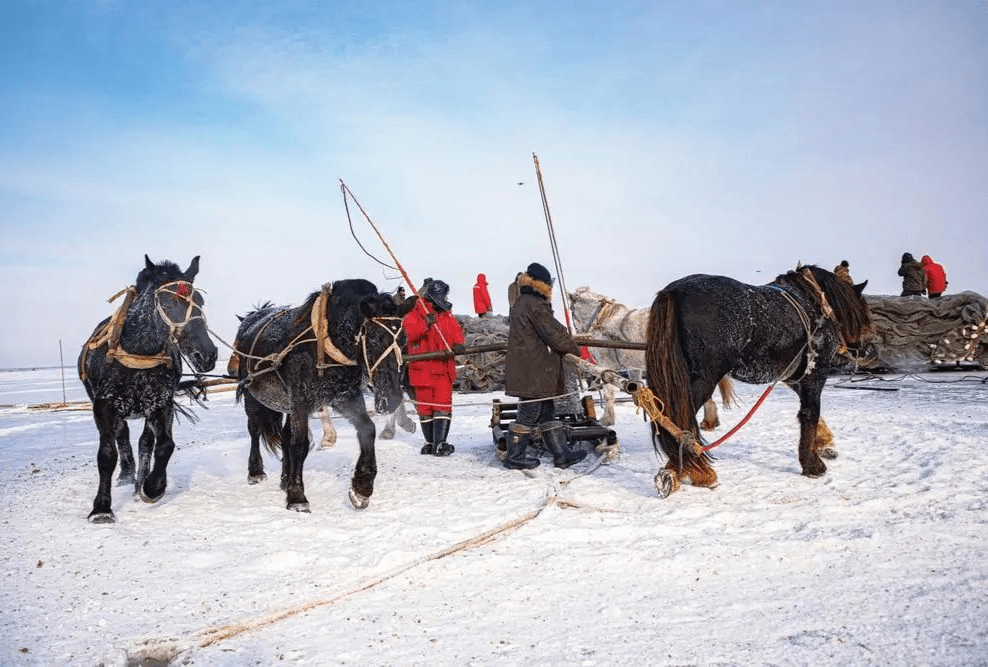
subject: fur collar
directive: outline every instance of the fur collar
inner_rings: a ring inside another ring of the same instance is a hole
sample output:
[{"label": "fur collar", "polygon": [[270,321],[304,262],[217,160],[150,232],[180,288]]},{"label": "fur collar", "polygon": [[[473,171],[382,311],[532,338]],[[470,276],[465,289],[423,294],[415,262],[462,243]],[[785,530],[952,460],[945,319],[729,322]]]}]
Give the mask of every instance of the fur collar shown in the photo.
[{"label": "fur collar", "polygon": [[531,288],[546,299],[551,301],[552,295],[552,286],[533,278],[526,273],[522,273],[518,278],[518,282],[519,286],[524,287],[526,286]]}]

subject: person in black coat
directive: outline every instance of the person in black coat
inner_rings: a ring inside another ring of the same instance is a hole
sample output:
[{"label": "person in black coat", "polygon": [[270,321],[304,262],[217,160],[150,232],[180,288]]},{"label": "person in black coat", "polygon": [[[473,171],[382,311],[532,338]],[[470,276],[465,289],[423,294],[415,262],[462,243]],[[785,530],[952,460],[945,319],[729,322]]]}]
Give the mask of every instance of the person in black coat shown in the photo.
[{"label": "person in black coat", "polygon": [[555,467],[566,468],[584,458],[586,451],[575,451],[570,448],[563,423],[556,419],[554,398],[565,393],[562,363],[562,355],[569,353],[579,356],[580,350],[563,324],[554,318],[551,303],[553,278],[542,264],[532,263],[517,279],[520,294],[509,312],[509,329],[505,365],[505,394],[519,398],[516,420],[509,425],[505,467],[516,469],[535,468],[540,461],[525,454],[536,428],[541,435],[547,449],[552,453]]},{"label": "person in black coat", "polygon": [[926,293],[926,283],[927,281],[925,269],[921,263],[915,260],[912,254],[907,252],[902,255],[900,267],[897,274],[902,278],[902,291],[901,296],[919,296]]}]

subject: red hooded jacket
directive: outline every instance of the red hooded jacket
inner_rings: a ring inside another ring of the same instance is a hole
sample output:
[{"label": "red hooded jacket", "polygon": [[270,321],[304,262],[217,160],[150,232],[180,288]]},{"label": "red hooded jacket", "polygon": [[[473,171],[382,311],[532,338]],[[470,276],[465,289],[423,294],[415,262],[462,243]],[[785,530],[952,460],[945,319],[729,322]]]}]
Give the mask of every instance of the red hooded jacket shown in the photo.
[{"label": "red hooded jacket", "polygon": [[930,256],[924,255],[921,260],[923,266],[927,276],[927,290],[929,295],[940,295],[946,288],[948,284],[943,266],[934,262]]},{"label": "red hooded jacket", "polygon": [[492,311],[492,305],[491,298],[488,291],[487,283],[485,274],[481,273],[477,277],[477,282],[473,288],[474,307],[477,314],[480,315],[488,313]]}]

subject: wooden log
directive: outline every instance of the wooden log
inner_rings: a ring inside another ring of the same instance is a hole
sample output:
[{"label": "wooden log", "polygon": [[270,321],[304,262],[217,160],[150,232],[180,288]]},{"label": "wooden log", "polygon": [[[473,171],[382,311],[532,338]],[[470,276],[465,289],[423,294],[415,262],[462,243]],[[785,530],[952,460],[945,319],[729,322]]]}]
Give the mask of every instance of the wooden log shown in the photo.
[{"label": "wooden log", "polygon": [[[506,350],[508,344],[504,342],[470,347],[466,347],[461,355],[456,355],[450,350],[404,355],[404,361],[420,361],[450,358],[454,356],[461,356]],[[620,349],[645,350],[645,344],[636,342],[588,339],[584,338],[574,338],[575,342],[581,346],[605,348]]]},{"label": "wooden log", "polygon": [[642,386],[639,382],[627,379],[614,371],[591,363],[572,354],[568,354],[563,355],[563,360],[575,366],[581,370],[605,382],[613,385],[630,394],[634,394]]}]

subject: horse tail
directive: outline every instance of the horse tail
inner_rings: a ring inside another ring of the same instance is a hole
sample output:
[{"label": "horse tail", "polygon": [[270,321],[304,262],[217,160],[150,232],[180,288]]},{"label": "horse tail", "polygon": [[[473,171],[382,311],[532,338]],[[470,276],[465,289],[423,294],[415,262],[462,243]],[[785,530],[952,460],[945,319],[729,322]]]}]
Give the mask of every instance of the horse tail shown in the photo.
[{"label": "horse tail", "polygon": [[722,401],[722,405],[727,409],[736,403],[736,395],[733,388],[733,384],[729,376],[725,375],[718,383],[718,389],[719,389]]},{"label": "horse tail", "polygon": [[[696,415],[697,408],[692,402],[690,377],[686,359],[681,347],[679,324],[673,294],[663,290],[658,293],[650,311],[646,334],[646,370],[648,384],[651,390],[662,403],[665,415],[679,427],[690,431],[699,439],[699,431]],[[663,432],[659,434],[663,450],[668,458],[678,466],[681,462],[680,452],[673,438]],[[693,458],[692,452],[682,451],[683,456],[689,461]]]},{"label": "horse tail", "polygon": [[261,409],[257,415],[257,425],[259,429],[260,438],[268,452],[276,456],[280,456],[282,448],[282,414],[276,411],[267,409]]}]

